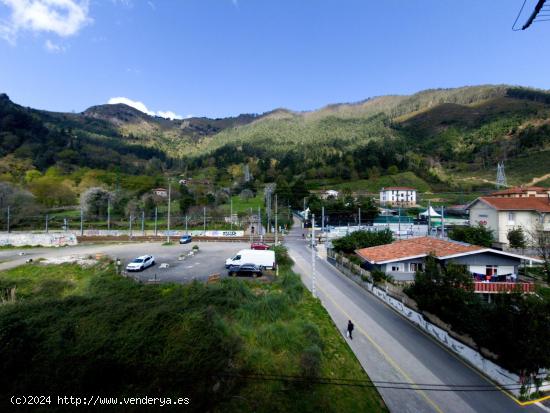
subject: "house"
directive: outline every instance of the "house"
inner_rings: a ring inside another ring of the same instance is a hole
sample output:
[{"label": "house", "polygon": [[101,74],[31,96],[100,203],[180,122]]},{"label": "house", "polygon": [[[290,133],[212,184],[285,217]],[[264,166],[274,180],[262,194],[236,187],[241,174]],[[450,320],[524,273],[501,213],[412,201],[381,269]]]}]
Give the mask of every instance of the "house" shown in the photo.
[{"label": "house", "polygon": [[333,198],[334,199],[338,198],[339,194],[339,192],[335,190],[326,190],[321,196],[322,199],[329,199]]},{"label": "house", "polygon": [[164,188],[156,188],[152,190],[152,191],[154,195],[163,198],[167,198],[168,196],[168,190]]},{"label": "house", "polygon": [[388,187],[380,189],[380,205],[383,206],[390,205],[394,206],[411,207],[416,205],[417,195],[416,196],[417,191],[415,188],[407,187],[399,187]]},{"label": "house", "polygon": [[550,197],[550,188],[532,186],[530,187],[518,187],[510,188],[500,191],[495,192],[488,195],[489,197],[510,198],[516,198],[533,197],[546,198]]},{"label": "house", "polygon": [[[400,281],[412,281],[416,272],[424,269],[426,257],[431,254],[443,265],[449,262],[464,265],[474,278],[475,291],[482,293],[493,293],[514,290],[517,286],[518,269],[522,260],[540,263],[540,260],[525,256],[514,254],[493,249],[454,241],[449,241],[431,237],[420,237],[397,241],[390,244],[361,249],[356,251],[357,256],[363,261],[362,267],[371,270],[375,268],[380,270]],[[522,284],[520,288],[527,292],[533,292],[535,287],[529,283],[527,287]],[[488,283],[493,284],[489,287],[482,285]]]},{"label": "house", "polygon": [[545,231],[550,231],[550,197],[531,196],[527,197],[480,197],[468,205],[469,215],[469,221],[470,225],[476,225],[480,224],[485,225],[493,231],[496,242],[503,246],[508,245],[507,235],[509,230],[521,227],[528,239],[532,233],[533,234],[540,230]]}]

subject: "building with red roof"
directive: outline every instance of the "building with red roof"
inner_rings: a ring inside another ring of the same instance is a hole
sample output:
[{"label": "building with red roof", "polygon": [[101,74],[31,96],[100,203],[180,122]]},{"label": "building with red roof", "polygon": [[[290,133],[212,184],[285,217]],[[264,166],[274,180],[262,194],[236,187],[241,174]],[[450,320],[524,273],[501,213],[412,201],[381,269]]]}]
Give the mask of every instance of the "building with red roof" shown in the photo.
[{"label": "building with red roof", "polygon": [[[395,279],[401,281],[412,281],[416,272],[424,269],[426,256],[433,255],[442,265],[451,262],[465,266],[478,283],[497,282],[514,284],[517,280],[518,270],[522,260],[533,262],[541,262],[534,258],[470,244],[430,237],[420,237],[396,241],[390,244],[360,249],[355,251],[357,256],[363,261],[362,267],[371,270],[376,268],[390,275]],[[498,289],[485,289],[482,293],[503,292]]]},{"label": "building with red roof", "polygon": [[487,196],[478,198],[468,205],[470,225],[476,225],[480,224],[485,225],[493,231],[496,241],[503,246],[508,245],[507,235],[511,229],[522,228],[526,236],[529,237],[539,231],[550,231],[550,196],[516,196],[512,197],[492,196]]}]

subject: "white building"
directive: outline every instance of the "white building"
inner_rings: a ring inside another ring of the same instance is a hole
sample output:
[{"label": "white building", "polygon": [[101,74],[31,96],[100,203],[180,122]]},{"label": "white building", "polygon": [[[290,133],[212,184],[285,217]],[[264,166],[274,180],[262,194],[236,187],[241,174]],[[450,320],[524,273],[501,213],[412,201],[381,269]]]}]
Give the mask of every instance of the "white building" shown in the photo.
[{"label": "white building", "polygon": [[339,192],[335,190],[326,190],[321,196],[322,199],[332,199],[330,198],[337,199],[339,196]]},{"label": "white building", "polygon": [[400,206],[409,207],[416,206],[417,194],[417,190],[413,188],[407,187],[389,187],[380,189],[380,202],[381,206],[391,205],[394,206]]},{"label": "white building", "polygon": [[508,245],[507,235],[509,230],[521,227],[528,238],[530,234],[540,230],[550,231],[550,198],[536,197],[512,197],[514,198],[494,197],[479,197],[468,206],[469,214],[469,223],[473,226],[480,224],[484,225],[492,230],[496,241],[502,245]]}]

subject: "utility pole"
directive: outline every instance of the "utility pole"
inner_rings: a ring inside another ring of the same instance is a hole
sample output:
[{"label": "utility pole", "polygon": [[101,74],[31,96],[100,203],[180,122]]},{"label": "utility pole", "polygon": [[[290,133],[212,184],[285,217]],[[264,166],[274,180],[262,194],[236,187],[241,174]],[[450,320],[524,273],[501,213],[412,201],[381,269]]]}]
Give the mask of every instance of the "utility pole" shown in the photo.
[{"label": "utility pole", "polygon": [[45,227],[45,232],[47,233],[49,232],[48,230],[48,226],[49,216],[50,215],[46,214]]},{"label": "utility pole", "polygon": [[203,236],[207,235],[206,234],[206,207],[203,207]]},{"label": "utility pole", "polygon": [[315,216],[316,215],[312,214],[312,222],[311,243],[311,258],[312,280],[312,293],[313,297],[316,297],[316,291],[315,258],[315,223],[314,225],[315,220]]},{"label": "utility pole", "polygon": [[445,227],[444,210],[444,206],[441,206],[441,237],[444,238],[445,238]]},{"label": "utility pole", "polygon": [[398,232],[400,238],[401,235],[401,225],[400,227],[401,221],[401,207],[399,207],[398,210]]},{"label": "utility pole", "polygon": [[428,234],[426,235],[430,236],[431,234],[431,201],[428,201]]},{"label": "utility pole", "polygon": [[361,209],[359,206],[358,211],[358,219],[359,231],[361,228]]},{"label": "utility pole", "polygon": [[277,194],[275,194],[275,245],[279,244],[278,243],[278,209]]},{"label": "utility pole", "polygon": [[110,231],[110,196],[107,200],[108,205],[107,206],[107,230]]},{"label": "utility pole", "polygon": [[157,236],[158,230],[157,224],[158,216],[158,209],[159,208],[155,207],[154,222],[154,232],[155,236]]},{"label": "utility pole", "polygon": [[81,206],[80,211],[80,235],[83,236],[83,209]]},{"label": "utility pole", "polygon": [[170,223],[171,203],[171,182],[169,182],[168,195],[168,202],[167,221],[167,243],[170,243]]},{"label": "utility pole", "polygon": [[8,204],[7,209],[7,232],[10,233],[10,207]]},{"label": "utility pole", "polygon": [[322,207],[322,217],[321,230],[324,235],[325,229],[325,209],[323,205]]},{"label": "utility pole", "polygon": [[260,235],[260,240],[263,240],[262,228],[261,211],[260,206],[258,206],[258,220],[259,224],[258,229],[258,235]]},{"label": "utility pole", "polygon": [[129,236],[131,239],[133,235],[132,231],[132,227],[133,215],[131,214],[129,218]]},{"label": "utility pole", "polygon": [[145,215],[144,211],[142,211],[141,218],[141,227],[142,235],[145,236],[145,228],[144,224],[145,220]]},{"label": "utility pole", "polygon": [[185,219],[185,232],[187,236],[188,234],[188,217],[186,214]]},{"label": "utility pole", "polygon": [[233,205],[232,196],[230,199],[230,225],[231,231],[233,228]]}]

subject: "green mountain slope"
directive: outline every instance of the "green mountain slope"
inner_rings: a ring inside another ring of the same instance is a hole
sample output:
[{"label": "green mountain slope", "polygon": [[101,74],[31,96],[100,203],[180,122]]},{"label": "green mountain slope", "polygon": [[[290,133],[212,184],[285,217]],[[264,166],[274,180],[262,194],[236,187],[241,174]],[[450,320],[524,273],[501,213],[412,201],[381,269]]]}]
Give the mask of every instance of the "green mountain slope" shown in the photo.
[{"label": "green mountain slope", "polygon": [[[42,170],[53,165],[74,168],[85,166],[103,169],[116,169],[131,173],[140,171],[154,159],[163,164],[154,170],[184,169],[197,174],[199,170],[228,171],[234,166],[248,164],[253,175],[261,181],[274,181],[279,175],[293,181],[299,175],[311,181],[339,182],[376,179],[380,176],[409,172],[436,188],[490,185],[496,163],[505,160],[512,183],[526,183],[547,175],[550,128],[550,92],[500,85],[484,85],[449,89],[431,89],[408,96],[381,96],[355,103],[335,104],[310,112],[294,112],[282,108],[262,115],[245,115],[222,119],[193,118],[173,121],[145,114],[125,105],[99,105],[78,114],[58,113],[34,110],[13,104],[4,94],[0,100],[0,168],[2,173],[16,165],[22,170],[34,168]],[[532,159],[538,164],[530,168],[524,165]]]}]

